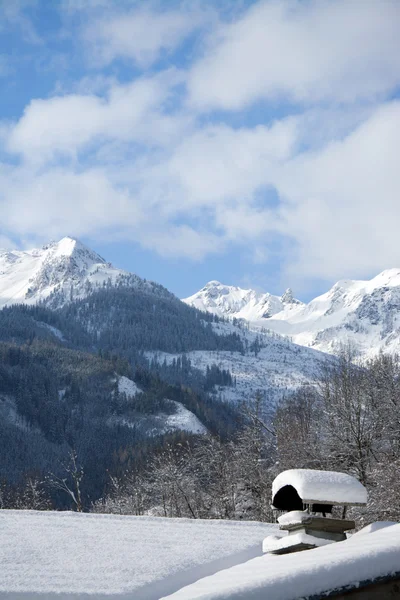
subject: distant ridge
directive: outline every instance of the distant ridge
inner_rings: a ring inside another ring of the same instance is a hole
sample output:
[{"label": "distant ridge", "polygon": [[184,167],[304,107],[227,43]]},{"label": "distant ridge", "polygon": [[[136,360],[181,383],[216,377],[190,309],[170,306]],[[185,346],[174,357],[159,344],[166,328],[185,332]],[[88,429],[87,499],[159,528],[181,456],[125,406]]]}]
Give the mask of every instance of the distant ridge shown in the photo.
[{"label": "distant ridge", "polygon": [[395,353],[400,352],[400,269],[396,268],[384,271],[370,280],[340,280],[329,291],[306,304],[294,299],[290,288],[280,297],[227,285],[212,280],[198,292],[183,301],[193,306],[220,316],[240,318],[250,321],[255,326],[262,326],[289,337],[297,344],[313,347],[324,352],[337,352],[341,347],[350,344],[355,352],[364,357],[372,357],[380,352]]}]

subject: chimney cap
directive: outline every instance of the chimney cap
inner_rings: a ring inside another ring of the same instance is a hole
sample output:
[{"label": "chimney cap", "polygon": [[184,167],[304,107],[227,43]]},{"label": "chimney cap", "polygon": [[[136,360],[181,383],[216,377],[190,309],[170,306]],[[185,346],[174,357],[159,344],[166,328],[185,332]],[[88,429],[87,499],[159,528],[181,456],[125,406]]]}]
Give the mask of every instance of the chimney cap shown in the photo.
[{"label": "chimney cap", "polygon": [[352,506],[357,505],[365,505],[367,501],[367,490],[355,477],[341,472],[304,469],[292,469],[280,473],[272,483],[272,504],[275,509],[290,511],[303,509],[303,505],[310,504],[318,507],[317,511],[323,511],[326,506],[326,512],[330,512],[332,505]]}]

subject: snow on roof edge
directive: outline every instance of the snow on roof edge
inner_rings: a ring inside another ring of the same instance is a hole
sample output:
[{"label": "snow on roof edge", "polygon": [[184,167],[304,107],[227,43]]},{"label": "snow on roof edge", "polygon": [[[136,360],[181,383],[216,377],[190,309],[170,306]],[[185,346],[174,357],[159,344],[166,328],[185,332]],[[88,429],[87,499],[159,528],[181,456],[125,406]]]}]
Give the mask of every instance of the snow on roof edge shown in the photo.
[{"label": "snow on roof edge", "polygon": [[237,600],[250,597],[256,600],[295,600],[301,597],[305,600],[319,600],[323,597],[337,595],[341,590],[357,588],[381,581],[395,580],[400,577],[399,567],[400,541],[400,523],[366,535],[361,540],[355,535],[343,541],[305,551],[275,556],[267,554],[200,580],[163,599],[174,600]]}]

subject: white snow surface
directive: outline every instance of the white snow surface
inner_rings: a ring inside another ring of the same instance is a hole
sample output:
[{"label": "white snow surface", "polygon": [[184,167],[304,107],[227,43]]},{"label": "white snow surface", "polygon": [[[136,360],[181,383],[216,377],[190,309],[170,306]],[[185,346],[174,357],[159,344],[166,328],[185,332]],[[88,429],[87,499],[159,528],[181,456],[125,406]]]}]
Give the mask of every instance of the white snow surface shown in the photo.
[{"label": "white snow surface", "polygon": [[39,326],[44,328],[48,330],[58,339],[63,342],[66,341],[64,336],[62,332],[57,328],[48,324],[43,322],[37,321],[37,323]]},{"label": "white snow surface", "polygon": [[295,534],[281,537],[275,536],[269,536],[263,540],[263,553],[269,553],[273,551],[285,549],[301,543],[312,545],[316,547],[324,546],[335,542],[331,540],[317,537],[302,532]]},{"label": "white snow surface", "polygon": [[[288,302],[284,294],[280,299],[276,296],[224,285],[217,282],[211,282],[198,292],[184,301],[203,310],[227,317],[243,318],[251,322],[252,327],[265,327],[288,337],[297,344],[311,346],[324,352],[336,353],[343,345],[350,344],[363,357],[368,358],[377,355],[381,351],[389,353],[400,353],[400,268],[387,269],[370,280],[340,280],[329,291],[306,304],[296,301],[290,292]],[[263,309],[263,298],[269,298],[267,311]]]},{"label": "white snow surface", "polygon": [[142,391],[133,380],[130,379],[125,376],[118,376],[118,389],[119,393],[125,393],[128,398],[133,398]]},{"label": "white snow surface", "polygon": [[170,401],[173,402],[176,408],[176,412],[171,415],[165,415],[164,420],[164,428],[163,426],[164,432],[180,430],[189,432],[195,434],[206,434],[207,430],[206,428],[196,415],[186,408],[182,403],[175,401]]},{"label": "white snow surface", "polygon": [[377,521],[366,526],[360,530],[353,534],[354,535],[363,535],[375,532],[387,527],[390,527],[394,525],[397,525],[397,523],[392,521]]},{"label": "white snow surface", "polygon": [[267,554],[200,580],[165,598],[172,600],[296,600],[350,586],[356,587],[361,583],[400,572],[400,523],[362,536],[354,536],[344,541],[297,553],[276,556]]},{"label": "white snow surface", "polygon": [[120,281],[129,280],[132,285],[136,276],[114,267],[95,252],[74,238],[66,237],[57,242],[51,242],[42,248],[23,251],[17,250],[10,251],[0,250],[0,308],[14,303],[35,304],[40,301],[46,301],[52,293],[56,293],[62,302],[84,297],[90,292],[108,282],[116,283]]},{"label": "white snow surface", "polygon": [[280,525],[288,525],[302,523],[308,521],[310,518],[310,514],[306,511],[290,511],[279,516],[277,520]]},{"label": "white snow surface", "polygon": [[[306,384],[313,383],[319,378],[323,368],[333,358],[313,349],[294,344],[281,336],[271,332],[246,330],[235,326],[230,323],[214,323],[214,328],[219,334],[238,333],[249,347],[257,335],[264,346],[256,357],[251,351],[244,355],[239,352],[223,351],[192,351],[184,355],[192,361],[194,366],[204,372],[213,364],[217,364],[221,369],[228,369],[236,380],[236,386],[216,386],[214,392],[224,400],[235,402],[254,399],[256,392],[261,391],[265,396],[267,405],[289,391],[293,391]],[[161,363],[166,360],[168,364],[181,355],[161,352],[147,352],[146,356]]]},{"label": "white snow surface", "polygon": [[[185,407],[182,403],[172,400],[167,401],[174,406],[175,411],[171,414],[161,412],[154,414],[142,416],[136,415],[133,419],[128,416],[111,416],[108,422],[111,426],[117,424],[126,426],[134,429],[140,426],[144,427],[149,435],[161,435],[177,431],[184,431],[195,434],[207,434],[207,429],[195,414]],[[135,408],[135,396],[142,391],[133,381],[125,377],[120,377],[118,381],[118,387],[120,392],[124,392],[133,409]]]},{"label": "white snow surface", "polygon": [[282,472],[278,475],[273,482],[272,487],[272,497],[273,499],[280,489],[286,486],[293,486],[296,490],[304,503],[320,502],[324,503],[345,505],[362,504],[366,504],[367,500],[367,490],[355,477],[341,472],[313,470],[309,469],[293,469]]},{"label": "white snow surface", "polygon": [[73,513],[0,510],[0,600],[55,600],[87,600],[93,598],[100,600],[115,598],[122,600],[155,600],[207,575],[261,555],[262,539],[276,526],[254,522],[213,521]]},{"label": "white snow surface", "polygon": [[205,287],[195,294],[183,300],[186,303],[206,312],[211,312],[219,316],[228,316],[240,319],[253,320],[264,318],[268,318],[280,312],[285,308],[289,310],[295,306],[302,304],[299,300],[294,299],[291,290],[287,289],[285,293],[280,297],[267,293],[261,293],[251,289],[244,289],[234,286],[225,285],[217,281],[210,281]]}]

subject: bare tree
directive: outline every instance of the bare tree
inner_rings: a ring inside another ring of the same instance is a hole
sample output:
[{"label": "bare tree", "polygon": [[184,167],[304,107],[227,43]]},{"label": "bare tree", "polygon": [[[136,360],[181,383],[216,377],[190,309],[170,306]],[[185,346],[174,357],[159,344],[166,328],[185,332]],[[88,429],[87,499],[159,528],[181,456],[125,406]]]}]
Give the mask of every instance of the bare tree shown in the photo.
[{"label": "bare tree", "polygon": [[110,477],[110,488],[107,494],[92,504],[92,512],[112,514],[137,515],[143,515],[150,504],[149,500],[150,494],[146,480],[141,476],[134,473],[127,472],[122,479],[115,477]]},{"label": "bare tree", "polygon": [[8,489],[6,484],[4,481],[0,481],[0,509],[2,509],[7,508],[8,502]]},{"label": "bare tree", "polygon": [[185,516],[197,519],[198,515],[196,508],[194,463],[190,446],[188,445],[177,444],[176,446],[167,445],[165,449],[154,457],[149,467],[148,474],[148,478],[154,488],[159,505],[162,505],[163,516]]},{"label": "bare tree", "polygon": [[273,422],[276,435],[276,442],[278,462],[280,470],[295,468],[322,468],[323,462],[321,444],[321,415],[322,411],[321,400],[315,388],[310,385],[306,385],[279,402],[276,411]]},{"label": "bare tree", "polygon": [[363,367],[354,363],[354,358],[350,352],[343,352],[337,363],[330,368],[319,387],[323,405],[322,418],[324,452],[328,467],[339,468],[355,474],[362,483],[367,483],[368,473],[375,458],[374,452],[380,438],[381,422],[379,416],[379,407],[374,395],[370,393],[367,372]]},{"label": "bare tree", "polygon": [[78,459],[76,451],[72,449],[69,454],[69,462],[63,465],[64,470],[66,473],[66,477],[59,477],[52,473],[47,478],[48,483],[52,488],[63,492],[67,494],[73,502],[77,512],[82,512],[83,508],[82,499],[81,484],[84,474],[83,467],[78,464]]},{"label": "bare tree", "polygon": [[49,510],[51,507],[51,502],[44,487],[44,482],[32,477],[28,477],[26,481],[25,486],[20,493],[16,495],[15,503],[15,507],[19,509],[32,510]]}]

